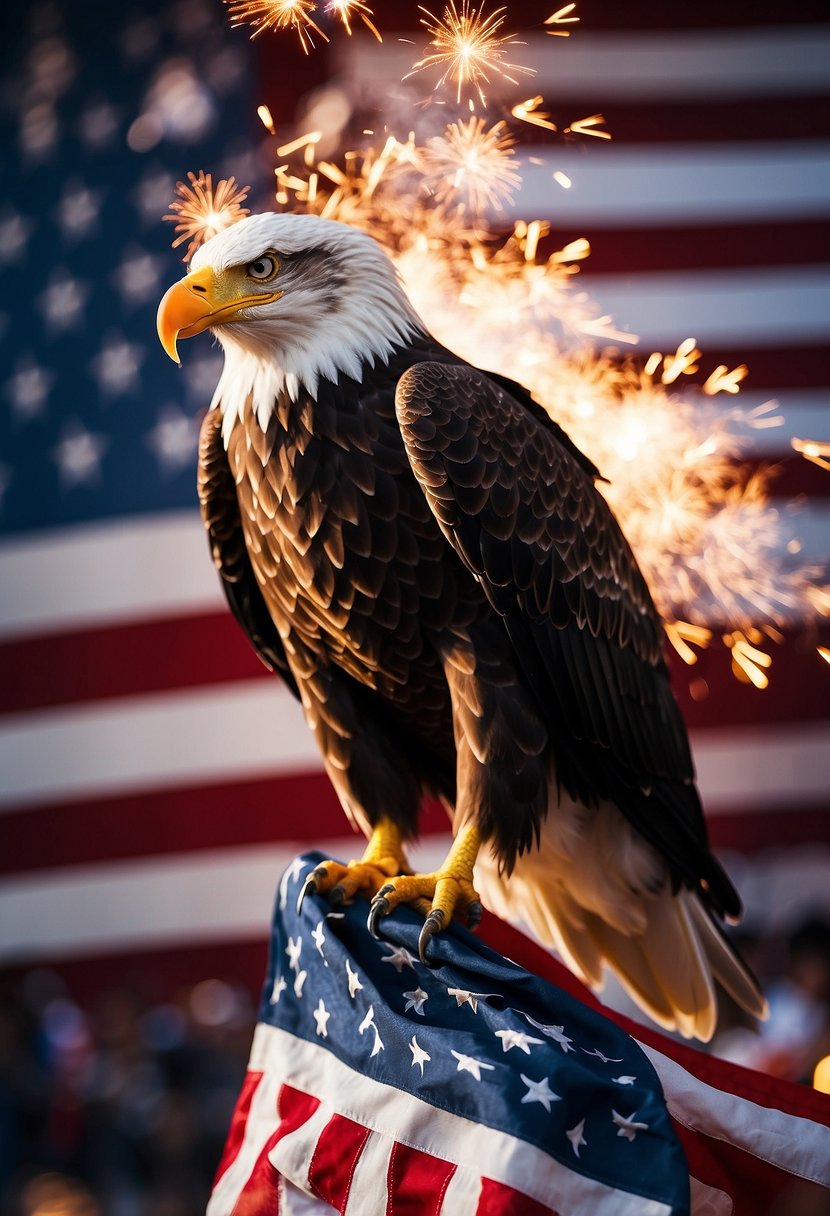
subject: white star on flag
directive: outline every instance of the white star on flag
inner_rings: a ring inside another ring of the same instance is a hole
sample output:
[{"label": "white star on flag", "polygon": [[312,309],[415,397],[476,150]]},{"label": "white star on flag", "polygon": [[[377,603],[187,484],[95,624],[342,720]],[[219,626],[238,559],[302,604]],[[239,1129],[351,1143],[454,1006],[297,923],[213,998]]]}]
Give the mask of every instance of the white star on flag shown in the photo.
[{"label": "white star on flag", "polygon": [[502,1049],[505,1053],[515,1046],[526,1054],[530,1055],[530,1044],[539,1045],[544,1041],[521,1032],[507,1029],[494,1032],[496,1036],[502,1040]]},{"label": "white star on flag", "polygon": [[23,255],[34,225],[29,219],[19,213],[12,213],[5,216],[0,222],[0,263],[9,264],[18,261]]},{"label": "white star on flag", "polygon": [[47,368],[37,365],[30,357],[18,363],[17,370],[6,383],[5,392],[17,417],[26,422],[42,413],[44,404],[55,378],[53,372]]},{"label": "white star on flag", "polygon": [[598,1058],[605,1064],[612,1062],[617,1063],[622,1062],[622,1058],[617,1059],[605,1056],[599,1049],[591,1050],[592,1051],[582,1048],[584,1053]]},{"label": "white star on flag", "polygon": [[572,1128],[566,1131],[566,1136],[570,1143],[576,1157],[580,1157],[579,1148],[588,1144],[583,1134],[585,1123],[584,1118]]},{"label": "white star on flag", "polygon": [[409,1045],[413,1056],[412,1067],[419,1065],[422,1077],[424,1069],[424,1062],[431,1062],[431,1057],[417,1042],[416,1036],[413,1035]]},{"label": "white star on flag", "polygon": [[538,1022],[525,1013],[525,1018],[540,1031],[560,1045],[564,1054],[575,1050],[572,1045],[573,1040],[564,1033],[564,1027],[561,1025],[545,1025]]},{"label": "white star on flag", "polygon": [[451,1054],[458,1060],[457,1071],[465,1071],[470,1073],[477,1081],[481,1082],[481,1069],[495,1071],[495,1066],[462,1053],[451,1050]]},{"label": "white star on flag", "polygon": [[614,1124],[618,1127],[617,1136],[622,1137],[633,1142],[638,1131],[647,1131],[649,1126],[645,1123],[635,1121],[633,1115],[628,1117],[622,1116],[616,1111],[612,1109],[612,1119]]},{"label": "white star on flag", "polygon": [[633,1085],[636,1081],[636,1076],[628,1075],[622,1075],[611,1079],[616,1083],[623,1085]]},{"label": "white star on flag", "polygon": [[162,259],[132,246],[113,273],[112,279],[127,305],[139,305],[155,297],[162,272]]},{"label": "white star on flag", "polygon": [[374,1031],[374,1041],[371,1053],[371,1057],[376,1056],[384,1047],[378,1028],[374,1021],[374,1013],[373,1006],[370,1005],[366,1014],[358,1029],[358,1034],[363,1035],[366,1030],[370,1028]]},{"label": "white star on flag", "polygon": [[399,974],[403,967],[407,966],[414,970],[415,962],[414,958],[406,948],[388,945],[390,953],[382,958],[380,962],[392,964]]},{"label": "white star on flag", "polygon": [[346,967],[350,999],[354,1000],[357,992],[364,989],[357,972],[353,971],[347,958],[345,962]]},{"label": "white star on flag", "polygon": [[424,1004],[428,999],[428,993],[419,987],[414,990],[404,992],[403,995],[406,999],[405,1012],[413,1008],[415,1013],[421,1016],[425,1016],[423,1008]]},{"label": "white star on flag", "polygon": [[82,321],[82,314],[89,292],[88,286],[83,281],[73,278],[66,270],[60,269],[53,274],[48,285],[37,298],[37,305],[49,329],[56,332],[61,332],[73,329]]},{"label": "white star on flag", "polygon": [[97,150],[111,143],[117,132],[118,126],[118,117],[115,108],[106,101],[99,101],[88,106],[80,117],[78,128],[81,141],[91,150]]},{"label": "white star on flag", "polygon": [[326,1009],[322,996],[317,1007],[313,1012],[313,1016],[316,1024],[316,1034],[321,1037],[328,1037],[327,1024],[332,1014]]},{"label": "white star on flag", "polygon": [[528,1091],[521,1099],[521,1104],[529,1104],[537,1102],[543,1105],[547,1111],[550,1111],[552,1102],[562,1100],[560,1096],[554,1093],[550,1088],[548,1078],[544,1077],[539,1081],[535,1081],[520,1073],[522,1082],[526,1085]]},{"label": "white star on flag", "polygon": [[198,419],[189,417],[173,404],[166,404],[160,411],[156,425],[146,434],[146,440],[164,470],[169,473],[175,473],[184,468],[190,467],[197,448],[200,423]]},{"label": "white star on flag", "polygon": [[282,993],[287,989],[287,984],[282,974],[274,980],[271,994],[268,1002],[273,1005],[278,1004]]},{"label": "white star on flag", "polygon": [[296,976],[293,987],[295,995],[298,999],[302,997],[303,987],[308,975],[307,970],[301,970]]},{"label": "white star on flag", "polygon": [[104,435],[88,431],[82,424],[76,422],[66,425],[61,442],[53,448],[52,455],[58,465],[62,482],[65,489],[94,481],[99,477],[101,460],[108,445],[107,439]]},{"label": "white star on flag", "polygon": [[68,184],[56,212],[59,224],[65,236],[76,240],[89,235],[97,222],[102,200],[102,191],[88,189],[80,182]]},{"label": "white star on flag", "polygon": [[101,392],[109,396],[118,396],[131,391],[135,385],[144,355],[142,347],[117,334],[111,334],[106,337],[99,353],[91,362],[93,373],[98,382]]},{"label": "white star on flag", "polygon": [[321,919],[316,928],[312,931],[311,936],[315,943],[318,953],[324,958],[322,947],[326,939],[323,930],[323,926],[324,922]]},{"label": "white star on flag", "polygon": [[296,972],[299,970],[299,963],[302,947],[302,937],[298,935],[296,940],[289,936],[288,943],[285,953],[289,959],[289,963],[290,969]]},{"label": "white star on flag", "polygon": [[459,1008],[465,1004],[469,1004],[474,1014],[477,1012],[478,994],[456,988],[448,988],[447,991],[449,996],[454,996]]}]

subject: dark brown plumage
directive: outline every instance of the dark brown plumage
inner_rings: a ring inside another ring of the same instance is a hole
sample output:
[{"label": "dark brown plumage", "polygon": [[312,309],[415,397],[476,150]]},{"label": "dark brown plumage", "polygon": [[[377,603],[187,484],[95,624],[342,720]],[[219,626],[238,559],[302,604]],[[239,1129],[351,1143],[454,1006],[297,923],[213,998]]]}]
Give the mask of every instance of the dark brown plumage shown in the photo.
[{"label": "dark brown plumage", "polygon": [[[366,832],[391,819],[406,838],[416,835],[422,798],[437,794],[454,814],[454,831],[472,822],[495,855],[496,870],[480,877],[496,908],[525,918],[593,983],[601,981],[603,960],[611,962],[640,1001],[664,1024],[708,1038],[714,1027],[713,972],[745,1006],[761,1013],[764,1005],[753,979],[726,944],[712,916],[739,914],[738,895],[709,849],[684,726],[668,682],[662,625],[631,550],[595,482],[597,470],[522,387],[505,377],[476,370],[433,341],[411,311],[387,261],[364,235],[309,217],[256,216],[204,247],[198,270],[174,289],[183,320],[170,322],[162,302],[159,325],[166,345],[223,317],[217,331],[232,355],[201,431],[198,493],[213,555],[232,609],[264,663],[281,674],[298,697],[347,814]],[[297,310],[311,309],[305,337]],[[259,307],[256,283],[268,285]],[[370,336],[361,352],[361,325]]]}]

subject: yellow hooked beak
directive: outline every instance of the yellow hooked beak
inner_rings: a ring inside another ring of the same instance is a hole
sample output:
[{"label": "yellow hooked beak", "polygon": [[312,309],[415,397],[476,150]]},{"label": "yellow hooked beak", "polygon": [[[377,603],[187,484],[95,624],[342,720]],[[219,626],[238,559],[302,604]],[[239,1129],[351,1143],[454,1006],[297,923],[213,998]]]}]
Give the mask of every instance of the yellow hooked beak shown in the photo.
[{"label": "yellow hooked beak", "polygon": [[280,298],[283,292],[279,291],[238,294],[231,276],[224,274],[217,276],[212,267],[206,266],[188,274],[181,280],[170,287],[160,302],[157,315],[157,330],[161,344],[171,359],[179,364],[176,339],[192,337],[208,328],[230,321],[243,309],[268,303]]}]

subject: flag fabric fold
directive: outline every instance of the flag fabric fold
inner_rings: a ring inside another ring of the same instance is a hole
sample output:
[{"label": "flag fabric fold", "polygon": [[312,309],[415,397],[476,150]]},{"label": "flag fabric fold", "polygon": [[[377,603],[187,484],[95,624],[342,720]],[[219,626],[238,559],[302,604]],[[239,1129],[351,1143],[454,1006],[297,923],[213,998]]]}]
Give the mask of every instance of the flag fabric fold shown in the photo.
[{"label": "flag fabric fold", "polygon": [[486,937],[522,961],[520,965],[455,925],[430,944],[431,968],[417,958],[419,918],[405,907],[385,921],[382,941],[368,934],[363,900],[333,911],[324,899],[311,895],[297,911],[297,896],[319,853],[297,857],[281,878],[274,914],[269,963],[246,1081],[239,1098],[208,1209],[208,1216],[296,1216],[337,1211],[352,1216],[605,1216],[720,1216],[794,1212],[819,1187],[830,1187],[830,1099],[712,1059],[604,1009],[560,964],[509,926],[486,917]]}]

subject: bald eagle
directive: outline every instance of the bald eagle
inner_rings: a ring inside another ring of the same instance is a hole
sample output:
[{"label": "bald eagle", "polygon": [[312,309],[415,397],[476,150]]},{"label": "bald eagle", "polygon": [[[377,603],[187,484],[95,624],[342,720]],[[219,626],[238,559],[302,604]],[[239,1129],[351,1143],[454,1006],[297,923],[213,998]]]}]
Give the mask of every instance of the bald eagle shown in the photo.
[{"label": "bald eagle", "polygon": [[[403,900],[426,911],[421,947],[454,916],[475,923],[482,906],[526,923],[592,985],[600,986],[606,961],[656,1022],[706,1041],[716,1026],[715,977],[749,1012],[765,1015],[759,986],[720,931],[720,917],[738,918],[741,904],[731,882],[710,852],[685,728],[670,687],[661,621],[631,550],[596,483],[597,469],[522,386],[503,375],[475,368],[436,342],[415,312],[386,253],[367,233],[308,215],[257,214],[207,241],[160,303],[157,326],[164,349],[177,360],[176,339],[212,330],[224,349],[224,368],[199,438],[199,497],[210,546],[230,606],[265,665],[281,674],[299,700],[346,813],[370,840],[361,860],[319,866],[308,884],[336,902],[360,892],[370,897],[372,929]],[[425,795],[440,798],[451,816],[455,843],[434,874],[412,875],[405,856]]]}]

